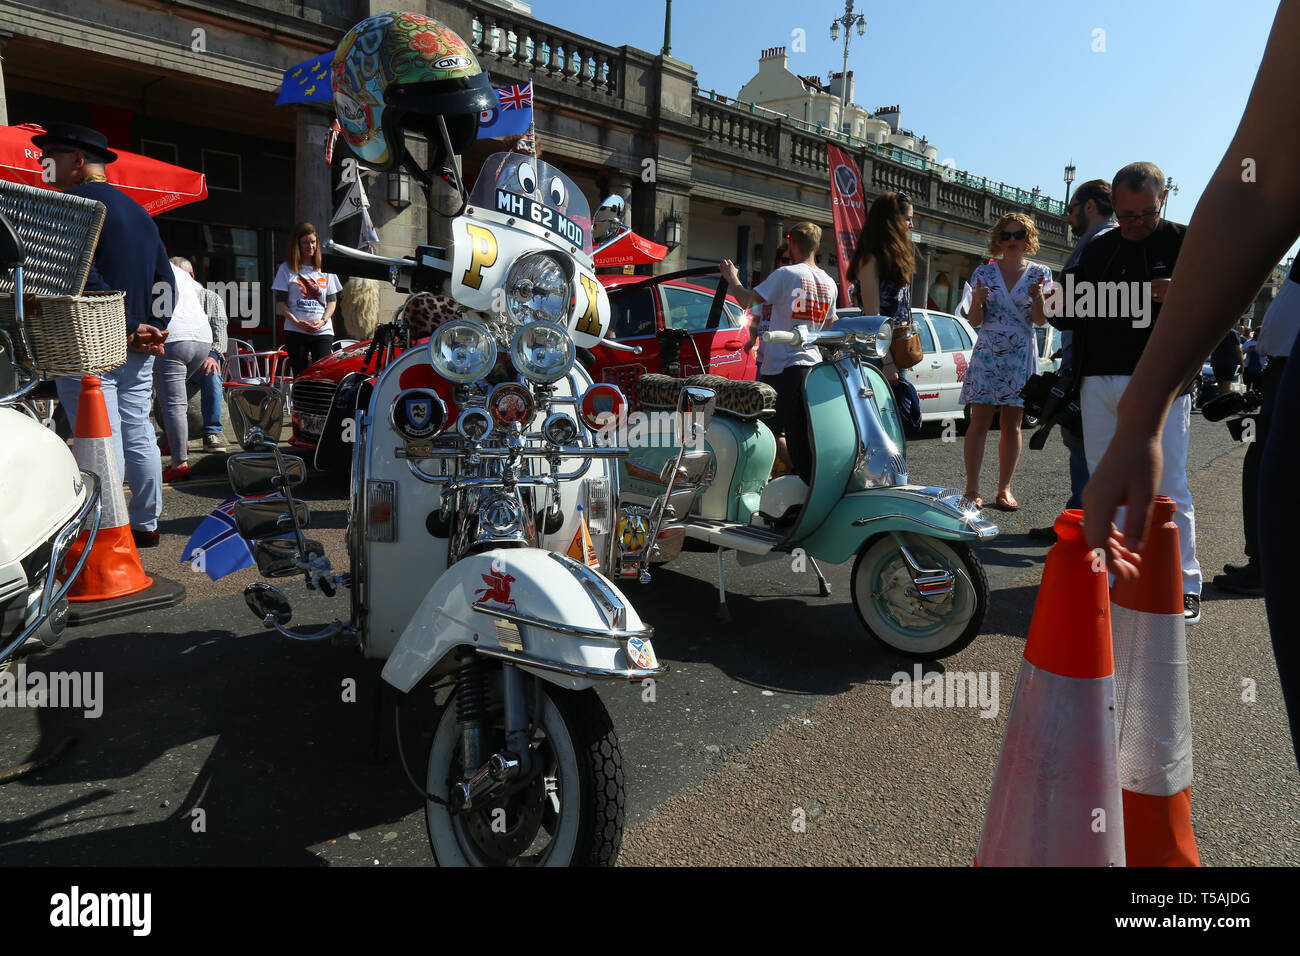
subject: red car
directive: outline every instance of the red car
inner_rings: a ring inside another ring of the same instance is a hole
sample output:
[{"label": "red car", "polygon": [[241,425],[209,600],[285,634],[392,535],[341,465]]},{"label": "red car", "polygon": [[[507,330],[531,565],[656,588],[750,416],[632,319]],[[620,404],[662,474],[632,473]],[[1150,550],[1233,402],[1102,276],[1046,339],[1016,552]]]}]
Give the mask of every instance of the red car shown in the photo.
[{"label": "red car", "polygon": [[[672,279],[619,293],[618,289],[647,281],[646,276],[598,276],[611,295],[610,339],[643,348],[640,356],[602,346],[593,349],[588,367],[594,381],[617,383],[635,407],[637,378],[644,373],[661,371],[661,332],[668,329],[684,332],[679,358],[681,376],[704,372],[738,380],[756,379],[755,352],[746,350],[749,316],[731,296],[726,297],[713,328],[709,322],[718,281],[709,277]],[[291,401],[292,446],[314,450],[338,385],[348,373],[361,371],[369,345],[368,341],[336,352],[309,367],[292,382]],[[674,338],[670,332],[662,337],[667,340]]]}]

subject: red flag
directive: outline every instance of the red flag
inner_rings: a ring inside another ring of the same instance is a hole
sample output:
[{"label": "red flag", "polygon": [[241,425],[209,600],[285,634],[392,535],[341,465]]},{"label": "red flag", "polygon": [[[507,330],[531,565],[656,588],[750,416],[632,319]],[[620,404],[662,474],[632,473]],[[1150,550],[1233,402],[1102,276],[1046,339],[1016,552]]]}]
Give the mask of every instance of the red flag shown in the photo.
[{"label": "red flag", "polygon": [[834,227],[836,236],[837,256],[842,302],[846,304],[852,301],[849,294],[850,285],[854,277],[848,275],[847,271],[866,217],[865,202],[859,169],[853,158],[840,148],[828,143],[828,164],[830,169]]}]

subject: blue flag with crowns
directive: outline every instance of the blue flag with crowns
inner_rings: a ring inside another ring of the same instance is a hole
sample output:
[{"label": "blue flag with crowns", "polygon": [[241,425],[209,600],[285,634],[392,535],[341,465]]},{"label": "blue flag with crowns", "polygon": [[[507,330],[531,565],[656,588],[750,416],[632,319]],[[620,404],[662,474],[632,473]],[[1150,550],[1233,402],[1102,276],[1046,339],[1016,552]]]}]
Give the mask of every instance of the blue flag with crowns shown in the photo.
[{"label": "blue flag with crowns", "polygon": [[325,53],[297,65],[285,71],[279,96],[275,105],[311,102],[332,102],[330,70],[335,50],[330,50]]}]

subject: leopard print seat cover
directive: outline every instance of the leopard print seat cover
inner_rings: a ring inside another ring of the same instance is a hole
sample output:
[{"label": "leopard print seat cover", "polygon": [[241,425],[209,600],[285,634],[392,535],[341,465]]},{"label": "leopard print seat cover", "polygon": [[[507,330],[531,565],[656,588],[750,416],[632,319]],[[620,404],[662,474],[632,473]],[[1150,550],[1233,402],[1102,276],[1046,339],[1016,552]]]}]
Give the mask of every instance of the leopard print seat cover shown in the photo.
[{"label": "leopard print seat cover", "polygon": [[769,416],[775,411],[776,391],[769,384],[753,381],[739,381],[715,375],[700,374],[677,378],[655,373],[649,373],[639,377],[637,381],[638,400],[642,407],[672,409],[676,407],[677,397],[682,387],[693,386],[712,389],[717,397],[716,411],[746,420]]}]

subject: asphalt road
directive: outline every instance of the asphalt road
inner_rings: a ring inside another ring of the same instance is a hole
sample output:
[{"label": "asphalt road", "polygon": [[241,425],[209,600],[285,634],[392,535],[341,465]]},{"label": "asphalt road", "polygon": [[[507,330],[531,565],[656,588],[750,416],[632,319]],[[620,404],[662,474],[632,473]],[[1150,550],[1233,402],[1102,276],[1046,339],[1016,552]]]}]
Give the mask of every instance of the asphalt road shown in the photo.
[{"label": "asphalt road", "polygon": [[[689,552],[628,594],[656,631],[655,650],[673,667],[650,701],[638,685],[602,688],[621,741],[627,777],[629,827],[621,864],[969,864],[975,848],[1046,550],[1023,533],[1056,517],[1067,485],[1066,451],[1054,438],[1042,452],[1025,452],[1014,488],[1022,511],[995,515],[1003,534],[979,549],[994,593],[984,632],[969,648],[939,666],[999,675],[1000,707],[987,719],[976,709],[894,708],[890,676],[913,665],[865,638],[848,601],[849,564],[826,568],[834,593],[819,598],[814,578],[780,561],[742,569],[726,557],[731,624],[716,620],[715,556]],[[256,573],[248,569],[214,583],[178,564],[182,545],[200,518],[227,495],[222,455],[195,456],[195,479],[166,491],[163,547],[143,552],[147,571],[185,582],[189,598],[178,607],[75,629],[55,648],[31,660],[32,669],[103,672],[102,716],[54,708],[0,709],[0,767],[43,756],[71,736],[78,741],[54,766],[0,787],[0,862],[4,864],[130,864],[423,865],[430,861],[420,800],[405,780],[392,737],[393,694],[378,681],[378,666],[345,647],[287,641],[261,629],[239,594]],[[1285,865],[1300,862],[1300,782],[1286,729],[1261,600],[1229,598],[1206,586],[1203,623],[1189,630],[1196,771],[1194,819],[1205,864]],[[1190,463],[1202,560],[1209,578],[1227,560],[1240,560],[1240,445],[1195,415]],[[341,563],[346,483],[313,474],[302,494],[313,502],[313,533]],[[961,449],[933,429],[908,447],[913,480],[961,487]],[[432,728],[432,702],[424,697],[402,701],[403,738],[414,773],[422,774]],[[298,623],[347,614],[346,598],[308,597],[297,583],[288,586]],[[993,433],[985,468],[990,476],[997,460]],[[1254,700],[1242,700],[1244,680],[1254,681]],[[348,679],[356,681],[356,702],[344,699]]]}]

